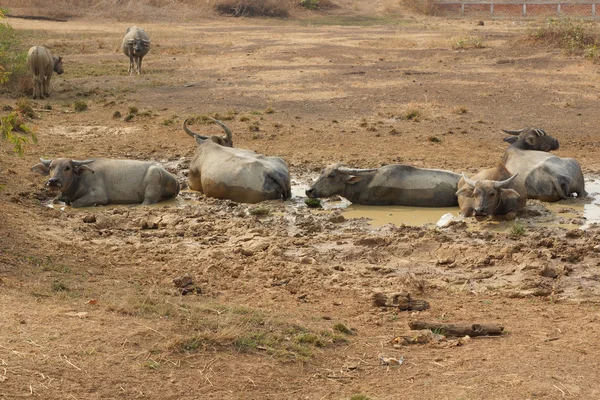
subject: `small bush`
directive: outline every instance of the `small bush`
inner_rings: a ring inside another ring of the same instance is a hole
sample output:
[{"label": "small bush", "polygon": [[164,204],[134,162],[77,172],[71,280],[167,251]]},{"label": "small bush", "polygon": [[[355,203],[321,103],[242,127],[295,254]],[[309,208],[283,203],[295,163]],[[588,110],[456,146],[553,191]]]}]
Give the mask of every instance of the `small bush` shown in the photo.
[{"label": "small bush", "polygon": [[128,113],[131,114],[138,114],[138,108],[135,106],[129,106],[128,109]]},{"label": "small bush", "polygon": [[535,39],[551,45],[563,48],[569,53],[574,54],[578,54],[582,53],[589,58],[598,59],[598,53],[597,49],[600,44],[600,29],[596,23],[580,20],[568,18],[548,18],[544,24],[531,32],[531,36]]},{"label": "small bush", "polygon": [[306,198],[304,201],[305,204],[310,208],[322,208],[321,200],[317,198]]},{"label": "small bush", "polygon": [[122,113],[121,115],[120,111],[116,110],[116,112],[115,110],[112,116],[113,119],[117,119],[122,117]]},{"label": "small bush", "polygon": [[311,10],[314,10],[319,9],[319,0],[301,0],[300,3],[301,6]]},{"label": "small bush", "polygon": [[485,46],[483,42],[479,37],[475,37],[469,36],[470,37],[465,37],[453,38],[451,44],[452,49],[456,49],[478,48],[484,48]]},{"label": "small bush", "polygon": [[510,229],[510,233],[511,235],[519,237],[525,235],[526,231],[524,225],[519,222],[514,222]]},{"label": "small bush", "polygon": [[132,118],[135,118],[135,115],[131,113],[127,115],[124,119],[125,122],[128,122],[134,119]]},{"label": "small bush", "polygon": [[77,112],[82,112],[87,110],[88,106],[86,102],[81,100],[78,100],[73,103],[73,109]]},{"label": "small bush", "polygon": [[347,335],[353,335],[355,334],[353,330],[347,327],[345,324],[341,323],[338,323],[333,326],[333,330]]},{"label": "small bush", "polygon": [[16,103],[16,109],[18,113],[29,118],[34,118],[35,116],[32,105],[31,100],[23,97],[23,98],[18,99]]},{"label": "small bush", "polygon": [[277,0],[217,0],[217,1],[214,7],[215,11],[221,14],[234,16],[235,17],[257,17],[261,16],[268,17],[286,17],[290,14],[286,5]]},{"label": "small bush", "polygon": [[256,207],[249,210],[249,213],[254,216],[264,216],[269,215],[271,211],[268,207],[260,206],[258,207]]},{"label": "small bush", "polygon": [[6,116],[0,118],[1,132],[1,141],[7,141],[13,144],[13,151],[21,157],[24,153],[24,145],[29,144],[31,138],[31,142],[35,144],[37,143],[37,137],[34,131],[25,124],[21,116],[16,111]]},{"label": "small bush", "polygon": [[[7,23],[0,23],[0,83],[2,91],[6,91],[15,94],[31,94],[34,86],[26,65],[27,53],[28,49],[27,45],[22,43],[16,30]],[[0,19],[4,19],[4,15],[0,9]]]},{"label": "small bush", "polygon": [[428,141],[432,143],[441,143],[442,141],[441,139],[435,136],[430,136],[429,138],[428,136]]}]

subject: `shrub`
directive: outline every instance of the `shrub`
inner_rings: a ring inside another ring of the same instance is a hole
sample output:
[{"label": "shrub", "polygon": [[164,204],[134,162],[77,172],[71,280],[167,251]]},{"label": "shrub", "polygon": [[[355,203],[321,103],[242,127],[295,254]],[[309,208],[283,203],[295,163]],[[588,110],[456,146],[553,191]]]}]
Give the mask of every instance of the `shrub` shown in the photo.
[{"label": "shrub", "polygon": [[322,208],[321,200],[317,198],[306,198],[304,201],[305,204],[310,208]]},{"label": "shrub", "polygon": [[[29,77],[26,64],[27,54],[27,50],[26,46],[22,44],[15,30],[7,23],[0,22],[0,81],[3,91],[7,91],[16,94],[26,94],[32,92],[33,85],[32,81]],[[4,15],[0,9],[0,19],[4,19]]]},{"label": "shrub", "polygon": [[114,111],[112,118],[115,119],[117,119],[122,117],[122,113],[121,115],[120,111],[116,110],[117,111]]},{"label": "shrub", "polygon": [[86,110],[87,110],[88,106],[87,103],[81,100],[78,100],[73,103],[73,107],[76,112],[82,112]]},{"label": "shrub", "polygon": [[313,10],[319,9],[319,0],[301,0],[300,3],[300,5],[308,9]]},{"label": "shrub", "polygon": [[7,141],[13,144],[13,151],[20,156],[22,156],[24,152],[24,145],[28,144],[30,139],[33,144],[37,143],[37,137],[34,131],[25,124],[21,116],[16,111],[6,116],[0,117],[1,133],[1,138],[3,141]]},{"label": "shrub", "polygon": [[287,17],[289,14],[287,6],[276,0],[219,0],[215,3],[214,10],[221,14],[237,17],[254,17],[258,16],[275,17]]},{"label": "shrub", "polygon": [[543,25],[534,30],[531,35],[534,39],[563,48],[568,52],[572,54],[584,53],[588,57],[593,58],[597,58],[597,49],[600,44],[600,28],[594,23],[568,18],[548,18]]}]

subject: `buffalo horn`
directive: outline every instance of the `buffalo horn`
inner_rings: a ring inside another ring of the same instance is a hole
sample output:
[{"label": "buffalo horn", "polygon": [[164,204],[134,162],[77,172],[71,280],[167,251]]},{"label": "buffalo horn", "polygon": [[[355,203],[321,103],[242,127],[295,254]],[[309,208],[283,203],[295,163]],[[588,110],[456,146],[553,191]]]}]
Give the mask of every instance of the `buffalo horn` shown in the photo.
[{"label": "buffalo horn", "polygon": [[188,119],[186,118],[183,123],[183,128],[186,133],[195,139],[207,140],[208,138],[208,137],[200,135],[192,131],[187,127],[187,123]]},{"label": "buffalo horn", "polygon": [[212,121],[222,127],[226,134],[225,140],[230,143],[232,143],[232,135],[231,131],[225,124],[218,120],[213,118],[210,118]]},{"label": "buffalo horn", "polygon": [[504,130],[503,128],[503,132],[504,132],[511,135],[519,135],[523,132],[525,128],[524,128],[520,130]]},{"label": "buffalo horn", "polygon": [[535,128],[534,131],[535,132],[537,136],[546,136],[546,132],[544,130],[537,128]]},{"label": "buffalo horn", "polygon": [[464,180],[470,188],[474,188],[477,182],[477,181],[471,179],[466,177],[463,172],[462,176]]},{"label": "buffalo horn", "polygon": [[377,168],[365,169],[357,169],[345,167],[339,167],[336,169],[340,172],[354,174],[366,173],[375,171],[376,169]]},{"label": "buffalo horn", "polygon": [[501,188],[505,187],[507,185],[512,181],[515,179],[518,174],[514,174],[514,175],[507,179],[503,181],[498,181],[494,182],[494,187],[498,189]]},{"label": "buffalo horn", "polygon": [[40,162],[46,166],[50,166],[52,160],[45,160],[47,159],[40,158]]},{"label": "buffalo horn", "polygon": [[76,167],[89,164],[95,161],[96,160],[90,159],[81,161],[75,160],[73,160],[71,161],[72,165]]}]

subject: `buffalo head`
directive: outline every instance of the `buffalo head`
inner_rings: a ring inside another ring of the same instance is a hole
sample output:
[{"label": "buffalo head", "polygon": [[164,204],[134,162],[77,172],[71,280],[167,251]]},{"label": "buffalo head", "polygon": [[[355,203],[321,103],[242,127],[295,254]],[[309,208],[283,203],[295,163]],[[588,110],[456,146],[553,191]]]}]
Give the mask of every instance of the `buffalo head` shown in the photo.
[{"label": "buffalo head", "polygon": [[494,215],[496,211],[502,203],[512,199],[520,199],[519,193],[513,189],[511,184],[517,175],[516,174],[503,181],[487,180],[472,180],[463,175],[463,180],[466,184],[461,189],[456,192],[456,196],[464,196],[473,199],[473,211],[476,216],[481,216]]},{"label": "buffalo head", "polygon": [[59,75],[60,75],[64,72],[62,62],[62,57],[60,56],[58,57],[53,57],[53,70]]},{"label": "buffalo head", "polygon": [[224,124],[220,121],[212,118],[208,118],[218,125],[225,131],[226,136],[215,136],[217,135],[209,136],[204,136],[196,133],[192,131],[187,127],[187,123],[188,119],[185,119],[183,123],[183,128],[186,133],[194,138],[198,144],[203,144],[207,139],[211,141],[225,147],[233,147],[233,143],[231,130]]},{"label": "buffalo head", "polygon": [[527,127],[517,131],[503,130],[504,132],[513,136],[504,138],[504,141],[511,144],[516,147],[523,150],[535,150],[548,152],[559,148],[559,144],[558,140],[546,134],[546,133],[543,129]]},{"label": "buffalo head", "polygon": [[353,185],[361,181],[364,177],[359,174],[366,172],[374,171],[374,169],[353,169],[342,166],[342,164],[335,164],[325,168],[315,183],[310,188],[305,191],[306,195],[311,198],[327,197],[343,193],[346,185]]},{"label": "buffalo head", "polygon": [[94,172],[87,164],[94,162],[94,160],[90,160],[80,161],[63,158],[57,158],[59,159],[50,160],[40,159],[40,163],[33,166],[31,170],[41,175],[47,176],[50,175],[50,178],[46,184],[50,189],[60,191],[63,193],[68,193],[76,188],[72,187],[72,185],[77,179],[77,177]]}]

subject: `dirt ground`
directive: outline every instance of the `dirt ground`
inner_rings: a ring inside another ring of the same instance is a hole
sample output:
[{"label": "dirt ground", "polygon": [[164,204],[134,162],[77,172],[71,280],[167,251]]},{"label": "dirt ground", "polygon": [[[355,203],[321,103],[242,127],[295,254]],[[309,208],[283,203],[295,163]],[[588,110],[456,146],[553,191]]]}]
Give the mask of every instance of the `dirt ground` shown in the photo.
[{"label": "dirt ground", "polygon": [[[39,157],[109,157],[162,161],[182,181],[196,144],[180,128],[186,117],[219,114],[232,129],[235,146],[285,158],[296,183],[304,183],[326,165],[337,162],[365,168],[398,162],[470,173],[497,163],[506,147],[501,130],[538,126],[561,141],[560,156],[577,158],[588,178],[600,176],[600,65],[527,40],[530,21],[451,21],[417,16],[381,25],[350,23],[333,18],[280,21],[220,18],[189,23],[144,23],[153,43],[140,76],[127,75],[128,60],[118,50],[126,24],[83,19],[62,23],[9,19],[11,25],[64,58],[65,74],[53,78],[51,98],[34,102],[38,140],[20,159],[5,142],[0,152],[0,398],[89,399],[134,398],[179,399],[521,399],[598,398],[600,242],[598,226],[569,230],[552,223],[541,226],[527,224],[546,206],[532,203],[522,217],[525,232],[497,231],[490,225],[456,224],[447,228],[396,226],[373,227],[364,219],[345,219],[340,211],[311,211],[297,198],[289,202],[266,202],[270,214],[257,217],[252,206],[207,198],[186,190],[176,200],[150,207],[111,206],[77,210],[46,207],[54,195],[43,188],[45,180],[29,170]],[[501,324],[506,332],[500,337],[402,346],[391,342],[409,331],[409,321]],[[374,292],[403,292],[431,303],[428,311],[411,312],[377,308],[371,301]],[[401,366],[382,366],[380,357],[404,357]],[[215,125],[193,125],[201,133],[221,133]],[[187,275],[192,282],[183,291],[173,281]],[[73,102],[85,100],[88,110],[74,113]],[[14,107],[16,99],[4,96],[0,104]],[[132,106],[139,110],[129,121],[124,121]],[[559,206],[569,210],[574,201]]]}]

